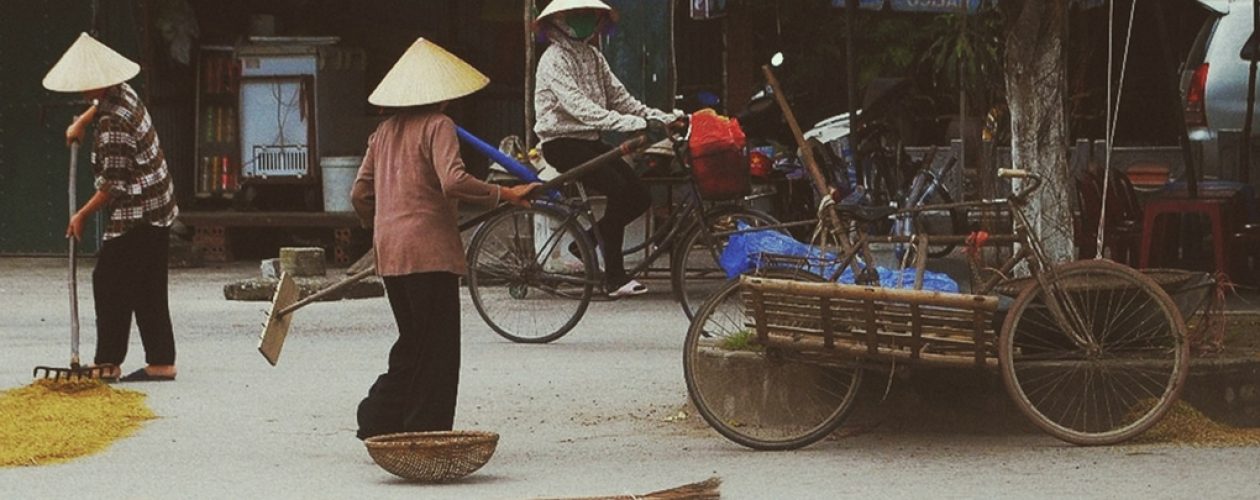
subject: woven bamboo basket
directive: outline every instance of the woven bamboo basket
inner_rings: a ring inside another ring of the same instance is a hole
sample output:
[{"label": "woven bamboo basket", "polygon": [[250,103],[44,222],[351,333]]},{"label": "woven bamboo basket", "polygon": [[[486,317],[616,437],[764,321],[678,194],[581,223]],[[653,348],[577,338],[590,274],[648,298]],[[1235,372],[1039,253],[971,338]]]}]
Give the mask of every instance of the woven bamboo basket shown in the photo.
[{"label": "woven bamboo basket", "polygon": [[470,431],[437,431],[388,434],[369,438],[364,441],[370,455],[377,464],[390,473],[408,480],[427,482],[444,482],[461,478],[479,469],[489,461],[495,450],[499,436],[492,432]]}]

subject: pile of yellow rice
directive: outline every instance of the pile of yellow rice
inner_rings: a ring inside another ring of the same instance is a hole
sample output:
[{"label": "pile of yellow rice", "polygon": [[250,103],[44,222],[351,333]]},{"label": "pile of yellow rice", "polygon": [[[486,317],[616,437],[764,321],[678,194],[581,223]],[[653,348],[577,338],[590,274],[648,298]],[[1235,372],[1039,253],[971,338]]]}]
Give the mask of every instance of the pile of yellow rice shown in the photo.
[{"label": "pile of yellow rice", "polygon": [[1179,400],[1157,424],[1147,431],[1127,442],[1126,444],[1151,444],[1162,443],[1195,446],[1223,447],[1260,445],[1260,428],[1237,428],[1215,422],[1185,402]]},{"label": "pile of yellow rice", "polygon": [[115,441],[132,433],[145,421],[155,417],[145,403],[145,395],[139,392],[117,389],[95,380],[77,380],[65,381],[39,380],[28,386],[0,392],[0,467],[43,465],[62,462],[101,451]]}]

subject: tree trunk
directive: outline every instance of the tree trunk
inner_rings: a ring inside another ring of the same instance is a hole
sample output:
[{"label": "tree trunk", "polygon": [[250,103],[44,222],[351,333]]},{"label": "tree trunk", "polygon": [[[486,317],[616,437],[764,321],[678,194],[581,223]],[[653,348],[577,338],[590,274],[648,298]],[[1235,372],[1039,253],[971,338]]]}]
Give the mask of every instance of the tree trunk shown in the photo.
[{"label": "tree trunk", "polygon": [[1006,64],[1005,81],[1012,128],[1012,167],[1031,171],[1043,176],[1043,186],[1033,197],[1027,212],[1035,234],[1040,236],[1049,259],[1054,263],[1074,260],[1073,229],[1069,188],[1072,184],[1068,151],[1068,138],[1064,96],[1066,87],[1064,44],[1068,2],[1064,0],[1004,0],[1001,5],[1006,14]]}]

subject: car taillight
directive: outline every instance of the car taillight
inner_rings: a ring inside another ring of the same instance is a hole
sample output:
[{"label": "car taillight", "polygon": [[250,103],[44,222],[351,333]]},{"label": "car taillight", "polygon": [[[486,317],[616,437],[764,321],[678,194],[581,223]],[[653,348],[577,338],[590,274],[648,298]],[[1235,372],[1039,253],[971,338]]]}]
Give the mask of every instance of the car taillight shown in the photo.
[{"label": "car taillight", "polygon": [[1195,70],[1186,94],[1185,119],[1187,127],[1207,127],[1207,121],[1204,106],[1206,82],[1209,68],[1209,64],[1204,63]]}]

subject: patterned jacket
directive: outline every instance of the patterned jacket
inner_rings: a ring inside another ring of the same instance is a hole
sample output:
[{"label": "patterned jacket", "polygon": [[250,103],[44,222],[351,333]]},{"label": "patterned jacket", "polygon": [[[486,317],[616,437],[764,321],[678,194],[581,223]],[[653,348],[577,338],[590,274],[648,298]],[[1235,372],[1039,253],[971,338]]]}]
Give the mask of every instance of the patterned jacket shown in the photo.
[{"label": "patterned jacket", "polygon": [[647,106],[632,96],[612,72],[605,58],[595,46],[560,35],[551,36],[551,43],[541,56],[536,73],[535,105],[536,119],[534,130],[542,143],[555,138],[567,138],[597,140],[601,131],[631,132],[645,129],[648,117],[668,122],[673,116]]},{"label": "patterned jacket", "polygon": [[149,114],[133,89],[124,83],[109,89],[98,105],[92,163],[96,189],[108,192],[111,196],[106,211],[108,218],[103,237],[107,240],[117,237],[141,223],[162,227],[170,227],[178,214],[172,183],[160,144]]}]

